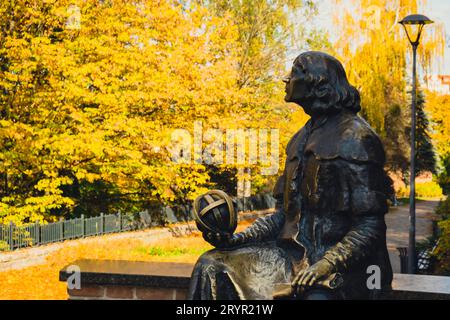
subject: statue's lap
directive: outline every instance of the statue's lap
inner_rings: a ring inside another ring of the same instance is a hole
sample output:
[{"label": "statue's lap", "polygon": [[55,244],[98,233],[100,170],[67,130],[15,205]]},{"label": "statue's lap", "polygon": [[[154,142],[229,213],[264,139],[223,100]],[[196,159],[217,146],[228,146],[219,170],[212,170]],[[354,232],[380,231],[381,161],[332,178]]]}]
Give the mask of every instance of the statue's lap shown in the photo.
[{"label": "statue's lap", "polygon": [[226,276],[231,282],[240,296],[249,299],[271,299],[275,284],[283,283],[290,283],[292,276],[291,260],[285,251],[277,246],[274,242],[266,242],[268,243],[247,245],[230,250],[222,250],[214,249],[203,254],[198,261],[196,265],[195,270],[212,282],[219,288],[222,277],[217,274],[226,274]]}]

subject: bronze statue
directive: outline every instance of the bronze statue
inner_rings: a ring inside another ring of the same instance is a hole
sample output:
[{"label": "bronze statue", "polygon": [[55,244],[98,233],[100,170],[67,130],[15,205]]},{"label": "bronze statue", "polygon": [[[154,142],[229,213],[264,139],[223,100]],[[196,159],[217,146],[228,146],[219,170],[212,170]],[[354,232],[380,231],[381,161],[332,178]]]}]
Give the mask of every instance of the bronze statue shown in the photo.
[{"label": "bronze statue", "polygon": [[[358,91],[349,84],[343,67],[337,59],[325,53],[311,51],[299,55],[295,60],[290,75],[283,80],[286,84],[285,101],[299,104],[311,118],[293,137],[288,144],[285,168],[274,189],[274,195],[277,200],[276,212],[272,215],[258,219],[243,232],[231,235],[225,233],[203,232],[204,239],[217,248],[202,255],[194,268],[189,293],[189,299],[263,299],[282,298],[311,299],[369,299],[373,293],[367,286],[367,268],[372,265],[379,266],[381,273],[381,289],[389,289],[392,279],[392,271],[386,245],[386,227],[384,217],[388,210],[387,199],[391,189],[389,181],[384,170],[385,154],[380,140],[369,124],[357,115],[360,110],[360,97]],[[276,291],[286,283],[290,283],[288,290]]]}]

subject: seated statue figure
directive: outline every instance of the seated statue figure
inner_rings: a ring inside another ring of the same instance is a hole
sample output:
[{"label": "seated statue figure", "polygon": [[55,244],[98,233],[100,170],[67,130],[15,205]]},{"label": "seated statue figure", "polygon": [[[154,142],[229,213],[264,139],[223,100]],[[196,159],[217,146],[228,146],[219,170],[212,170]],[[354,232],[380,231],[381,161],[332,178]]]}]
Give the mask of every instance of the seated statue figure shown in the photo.
[{"label": "seated statue figure", "polygon": [[[260,218],[242,232],[227,236],[207,232],[203,232],[204,239],[213,245],[214,249],[203,254],[195,265],[191,280],[188,299],[265,299],[282,298],[305,299],[370,299],[376,290],[367,285],[373,267],[379,271],[381,289],[389,289],[392,281],[392,271],[386,245],[386,227],[384,216],[388,212],[387,199],[393,189],[384,170],[385,155],[381,141],[366,121],[357,115],[361,108],[359,92],[349,84],[343,67],[337,59],[325,53],[312,51],[300,54],[295,60],[289,76],[283,80],[286,85],[285,101],[299,104],[311,118],[293,137],[287,145],[285,169],[274,188],[274,196],[278,202],[272,215]],[[280,284],[288,284],[280,291]]]}]

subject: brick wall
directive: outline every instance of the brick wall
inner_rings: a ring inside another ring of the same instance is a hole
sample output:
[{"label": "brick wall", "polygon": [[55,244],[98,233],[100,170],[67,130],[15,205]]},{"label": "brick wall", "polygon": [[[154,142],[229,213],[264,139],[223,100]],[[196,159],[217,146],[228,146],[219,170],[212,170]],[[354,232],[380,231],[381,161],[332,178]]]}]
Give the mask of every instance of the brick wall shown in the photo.
[{"label": "brick wall", "polygon": [[[147,262],[116,260],[77,260],[61,270],[59,276],[60,280],[68,283],[67,291],[70,300],[186,300],[191,275],[193,268],[193,264],[182,263],[158,262]],[[68,288],[79,285],[81,289],[70,289]],[[79,269],[76,274],[73,270]],[[75,279],[79,279],[77,283]]]},{"label": "brick wall", "polygon": [[91,285],[87,286],[85,285],[78,289],[69,289],[67,290],[70,300],[141,300],[186,300],[187,289],[168,288],[146,287],[122,286],[109,286]]}]

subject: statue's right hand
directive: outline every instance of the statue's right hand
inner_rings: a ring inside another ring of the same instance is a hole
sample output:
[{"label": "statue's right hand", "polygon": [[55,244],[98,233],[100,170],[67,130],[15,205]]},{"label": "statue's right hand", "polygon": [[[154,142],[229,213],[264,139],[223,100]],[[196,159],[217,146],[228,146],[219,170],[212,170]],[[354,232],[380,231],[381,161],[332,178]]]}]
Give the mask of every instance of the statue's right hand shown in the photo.
[{"label": "statue's right hand", "polygon": [[203,238],[209,243],[213,246],[219,249],[227,249],[235,246],[239,244],[240,243],[239,239],[241,238],[233,234],[234,235],[227,234],[223,234],[210,232],[206,232],[204,233],[203,234]]}]

